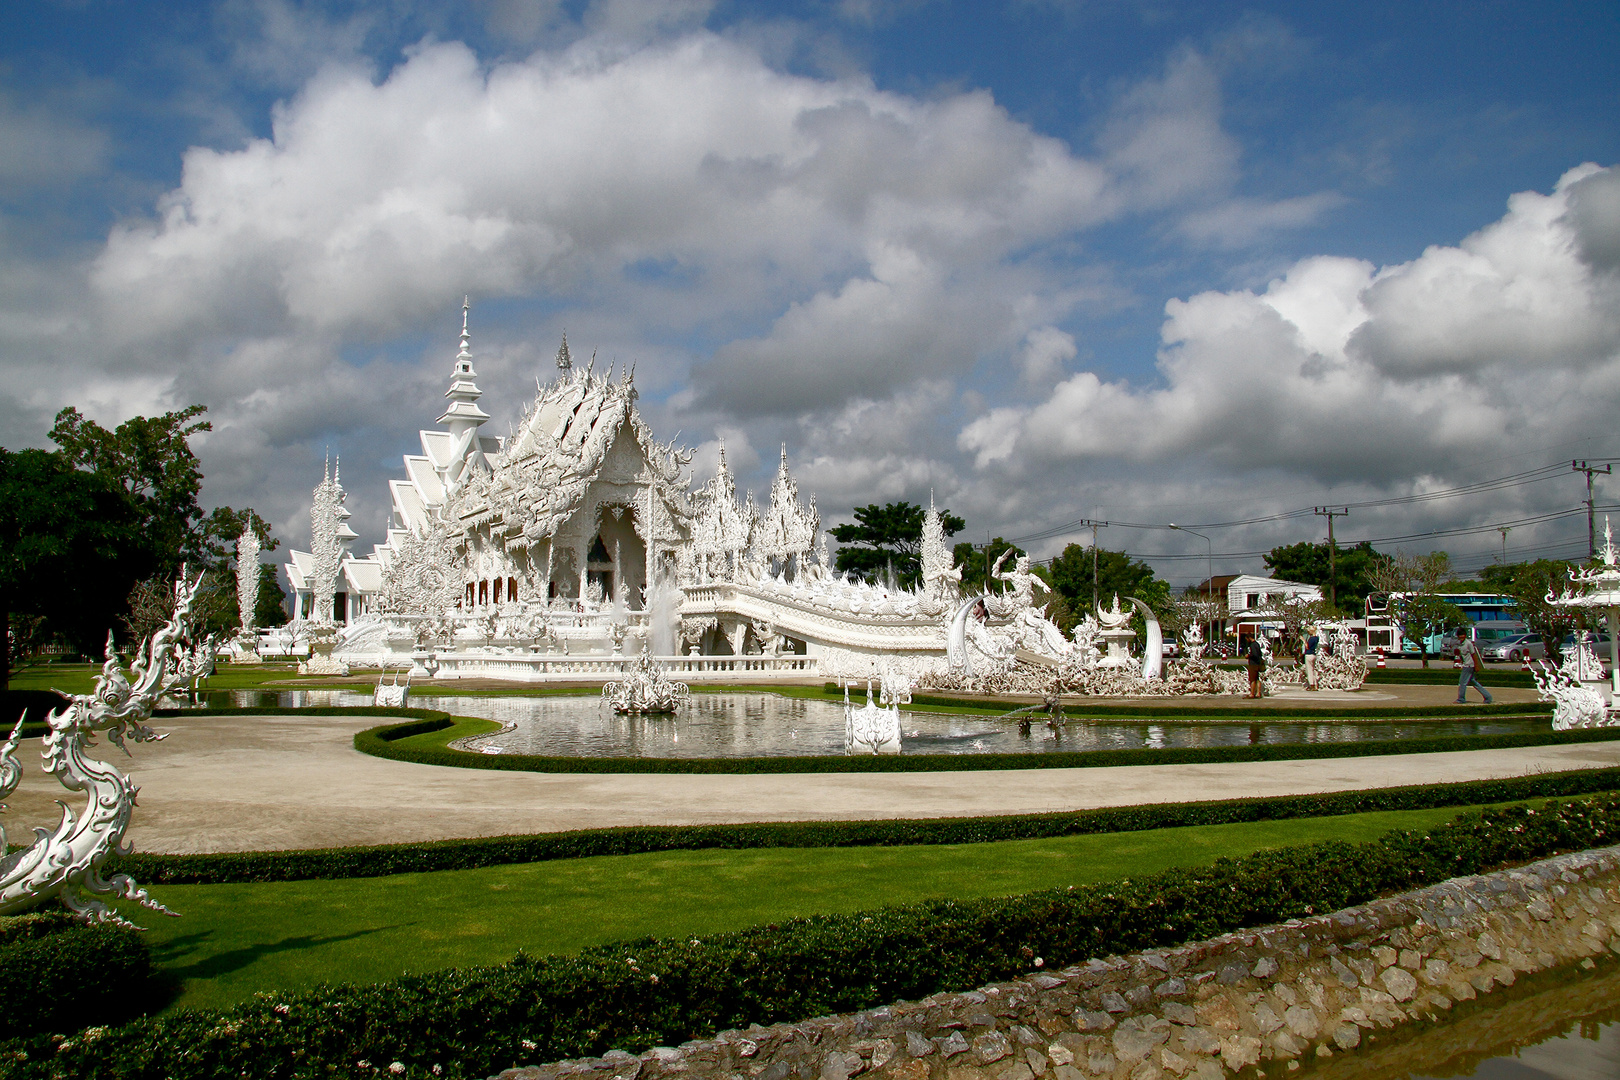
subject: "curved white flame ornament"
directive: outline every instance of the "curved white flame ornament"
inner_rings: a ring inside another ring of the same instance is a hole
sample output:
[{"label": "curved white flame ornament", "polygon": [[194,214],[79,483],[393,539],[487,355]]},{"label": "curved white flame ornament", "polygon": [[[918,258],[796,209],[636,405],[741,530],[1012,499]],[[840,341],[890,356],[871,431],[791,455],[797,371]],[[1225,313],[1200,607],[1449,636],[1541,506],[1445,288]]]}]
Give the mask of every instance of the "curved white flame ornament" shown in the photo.
[{"label": "curved white flame ornament", "polygon": [[[0,857],[0,916],[26,912],[56,897],[82,920],[133,926],[95,896],[123,897],[169,915],[176,914],[154,900],[126,874],[101,877],[101,867],[112,853],[128,854],[122,843],[138,790],[128,777],[106,763],[86,755],[98,730],[127,754],[126,739],[139,743],[165,738],[144,726],[157,700],[188,677],[168,670],[177,645],[182,641],[203,576],[188,585],[184,570],[175,587],[174,616],[143,645],[132,666],[133,686],[121,668],[109,633],[105,662],[93,695],[69,695],[69,707],[50,714],[42,744],[43,768],[70,791],[87,793],[82,814],[62,803],[62,818],[54,832],[37,827],[33,844]],[[21,722],[0,750],[0,800],[15,790],[23,772],[14,757]],[[4,829],[0,829],[0,854],[6,850]]]}]

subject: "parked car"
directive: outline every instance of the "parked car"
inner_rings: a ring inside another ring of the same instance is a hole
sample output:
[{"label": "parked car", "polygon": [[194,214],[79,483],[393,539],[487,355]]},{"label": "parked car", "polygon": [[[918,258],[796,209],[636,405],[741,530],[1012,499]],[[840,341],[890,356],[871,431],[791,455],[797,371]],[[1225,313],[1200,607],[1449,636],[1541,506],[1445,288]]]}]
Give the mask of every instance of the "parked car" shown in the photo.
[{"label": "parked car", "polygon": [[1538,635],[1522,634],[1506,639],[1487,649],[1482,649],[1482,653],[1487,659],[1502,660],[1515,663],[1527,659],[1544,659],[1546,655],[1545,645]]}]

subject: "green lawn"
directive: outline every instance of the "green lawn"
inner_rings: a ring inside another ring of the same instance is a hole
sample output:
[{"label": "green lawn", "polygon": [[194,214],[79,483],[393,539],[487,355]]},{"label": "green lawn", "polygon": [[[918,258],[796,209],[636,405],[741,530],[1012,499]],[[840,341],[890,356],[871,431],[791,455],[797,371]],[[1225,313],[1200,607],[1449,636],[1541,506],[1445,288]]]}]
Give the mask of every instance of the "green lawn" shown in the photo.
[{"label": "green lawn", "polygon": [[172,1007],[217,1007],[266,991],[309,987],[321,982],[372,982],[412,971],[502,962],[519,949],[535,954],[574,952],[589,945],[646,936],[700,936],[814,913],[854,911],[933,898],[995,896],[1144,874],[1170,867],[1207,864],[1220,856],[1331,839],[1366,841],[1395,828],[1431,826],[1463,812],[1454,808],[966,845],[674,852],[560,861],[378,878],[234,885],[159,886],[153,895],[184,916],[176,919],[124,907],[147,932],[157,962],[182,988]]}]

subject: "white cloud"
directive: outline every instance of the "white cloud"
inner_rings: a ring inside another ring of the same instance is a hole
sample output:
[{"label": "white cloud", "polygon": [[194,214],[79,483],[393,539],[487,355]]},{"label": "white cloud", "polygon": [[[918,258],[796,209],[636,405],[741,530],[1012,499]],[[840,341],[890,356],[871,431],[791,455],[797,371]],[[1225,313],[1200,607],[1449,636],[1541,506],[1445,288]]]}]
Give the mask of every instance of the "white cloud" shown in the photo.
[{"label": "white cloud", "polygon": [[1021,370],[1021,379],[1028,386],[1048,386],[1062,376],[1067,363],[1077,357],[1078,349],[1073,336],[1052,326],[1040,326],[1029,331],[1017,361]]},{"label": "white cloud", "polygon": [[[1620,282],[1582,262],[1568,213],[1571,190],[1599,177],[1585,167],[1568,173],[1551,195],[1515,194],[1504,217],[1454,247],[1431,247],[1414,261],[1376,271],[1365,262],[1329,257],[1302,260],[1263,292],[1209,292],[1167,304],[1159,364],[1162,386],[1141,388],[1081,371],[1058,385],[1047,400],[1033,407],[1003,406],[989,409],[962,428],[958,443],[982,470],[1028,473],[1065,461],[1162,462],[1192,458],[1226,471],[1280,468],[1327,482],[1410,476],[1415,463],[1442,476],[1469,470],[1472,460],[1553,436],[1549,428],[1604,431],[1620,399]],[[1600,233],[1612,211],[1589,199],[1590,231]]]}]

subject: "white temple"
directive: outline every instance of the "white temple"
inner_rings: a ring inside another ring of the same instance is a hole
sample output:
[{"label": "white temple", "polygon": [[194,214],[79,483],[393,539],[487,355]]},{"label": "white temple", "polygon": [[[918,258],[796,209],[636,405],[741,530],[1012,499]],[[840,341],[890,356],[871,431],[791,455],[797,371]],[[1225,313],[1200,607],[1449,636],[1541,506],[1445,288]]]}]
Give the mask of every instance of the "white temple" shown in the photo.
[{"label": "white temple", "polygon": [[[565,337],[557,351],[555,372],[506,438],[485,436],[464,303],[461,335],[438,428],[420,431],[422,454],[404,457],[404,477],[390,482],[392,512],[386,538],[364,557],[355,556],[338,468],[331,468],[313,494],[311,552],[292,551],[288,572],[297,600],[291,626],[261,636],[260,654],[307,652],[309,673],[349,672],[351,666],[409,667],[411,678],[491,677],[522,680],[612,679],[645,654],[684,680],[799,678],[879,679],[884,685],[1120,694],[1237,693],[1244,680],[1195,659],[1163,665],[1161,629],[1150,607],[1136,598],[1088,616],[1066,638],[1035,596],[1044,587],[1025,557],[990,572],[1005,588],[966,598],[931,496],[921,541],[921,584],[914,590],[887,588],[833,573],[814,500],[802,501],[785,450],[763,508],[749,491],[740,499],[722,448],[715,475],[694,488],[689,450],[657,441],[639,413],[632,371],[602,375],[574,363]],[[1132,608],[1146,620],[1139,660],[1128,653]],[[1341,680],[1352,689],[1366,672],[1363,662]]]},{"label": "white temple", "polygon": [[390,482],[392,511],[386,539],[363,557],[355,555],[337,470],[323,478],[312,503],[312,552],[292,551],[288,572],[295,596],[295,634],[335,625],[339,639],[333,655],[352,664],[412,664],[419,675],[557,679],[617,671],[621,658],[647,651],[691,674],[871,675],[879,658],[901,659],[908,669],[939,667],[945,658],[945,624],[961,573],[954,571],[932,506],[924,544],[925,586],[916,593],[833,578],[814,500],[801,500],[784,448],[765,508],[749,492],[740,500],[722,448],[717,473],[694,489],[688,450],[657,440],[638,412],[632,371],[602,375],[574,363],[564,338],[551,382],[542,386],[508,438],[485,436],[464,304],[462,331],[439,428],[420,431],[422,454],[404,457],[404,477]]}]

